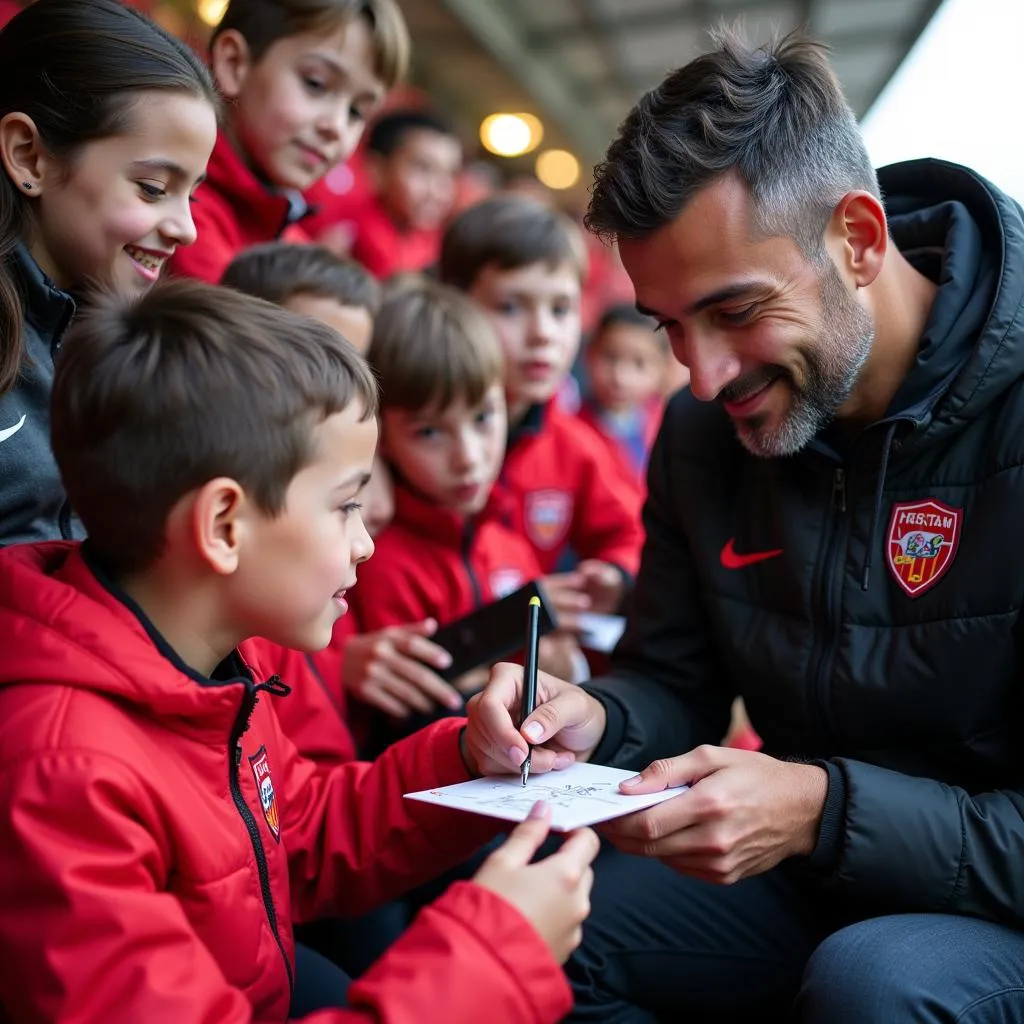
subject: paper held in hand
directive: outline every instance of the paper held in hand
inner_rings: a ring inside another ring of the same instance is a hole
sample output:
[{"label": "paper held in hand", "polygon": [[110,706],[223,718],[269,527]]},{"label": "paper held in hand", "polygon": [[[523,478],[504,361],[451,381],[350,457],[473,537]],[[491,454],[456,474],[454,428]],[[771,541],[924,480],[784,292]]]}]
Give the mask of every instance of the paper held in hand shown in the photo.
[{"label": "paper held in hand", "polygon": [[683,786],[644,795],[626,795],[618,790],[619,782],[634,776],[635,772],[586,763],[576,763],[566,769],[542,774],[531,774],[525,788],[518,776],[490,776],[436,789],[404,794],[408,798],[437,805],[517,822],[524,820],[536,802],[541,799],[551,807],[553,830],[562,832],[608,820],[653,806],[678,795],[689,787]]}]

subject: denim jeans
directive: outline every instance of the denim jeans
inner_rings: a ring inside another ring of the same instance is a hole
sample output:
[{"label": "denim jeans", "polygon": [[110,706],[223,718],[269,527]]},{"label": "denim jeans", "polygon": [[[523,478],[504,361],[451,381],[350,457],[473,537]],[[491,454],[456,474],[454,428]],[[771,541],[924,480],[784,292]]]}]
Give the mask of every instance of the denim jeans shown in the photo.
[{"label": "denim jeans", "polygon": [[843,905],[789,869],[781,868],[731,886],[718,886],[685,877],[654,861],[628,857],[606,847],[596,863],[591,915],[585,925],[583,943],[566,966],[577,1003],[568,1020],[580,1024],[653,1024],[660,1021],[796,1021],[815,1024],[1024,1024],[1024,933],[977,919],[934,914],[879,916],[856,921],[866,909]]}]

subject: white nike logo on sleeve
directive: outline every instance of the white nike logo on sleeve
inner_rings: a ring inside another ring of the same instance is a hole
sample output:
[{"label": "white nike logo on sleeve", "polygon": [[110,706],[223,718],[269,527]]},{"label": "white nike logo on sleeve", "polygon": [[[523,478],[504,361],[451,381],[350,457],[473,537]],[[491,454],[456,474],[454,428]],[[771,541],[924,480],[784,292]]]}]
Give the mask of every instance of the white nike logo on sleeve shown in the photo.
[{"label": "white nike logo on sleeve", "polygon": [[5,441],[18,432],[24,424],[26,420],[26,414],[23,414],[20,420],[14,426],[1,430],[0,431],[0,442]]}]

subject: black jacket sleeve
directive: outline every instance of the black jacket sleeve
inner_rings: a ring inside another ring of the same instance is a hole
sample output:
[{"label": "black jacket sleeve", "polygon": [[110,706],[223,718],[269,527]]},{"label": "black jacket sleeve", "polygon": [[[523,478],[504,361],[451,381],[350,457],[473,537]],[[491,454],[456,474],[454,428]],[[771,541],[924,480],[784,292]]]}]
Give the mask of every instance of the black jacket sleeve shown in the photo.
[{"label": "black jacket sleeve", "polygon": [[831,762],[842,770],[846,785],[846,802],[842,844],[838,864],[828,883],[847,890],[855,897],[891,911],[950,913],[976,916],[1020,927],[1024,924],[1024,873],[1020,852],[1024,847],[1024,791],[1007,789],[971,795],[964,790],[931,779],[910,776],[857,761],[836,759]]},{"label": "black jacket sleeve", "polygon": [[656,758],[682,754],[702,743],[719,743],[728,728],[730,708],[735,695],[719,662],[693,561],[688,548],[686,527],[671,496],[685,485],[682,458],[672,453],[673,410],[670,406],[652,453],[648,477],[648,495],[643,514],[646,537],[639,571],[631,599],[627,629],[613,656],[610,674],[584,684],[584,688],[604,704],[609,719],[604,738],[592,757],[593,761],[639,771]]}]

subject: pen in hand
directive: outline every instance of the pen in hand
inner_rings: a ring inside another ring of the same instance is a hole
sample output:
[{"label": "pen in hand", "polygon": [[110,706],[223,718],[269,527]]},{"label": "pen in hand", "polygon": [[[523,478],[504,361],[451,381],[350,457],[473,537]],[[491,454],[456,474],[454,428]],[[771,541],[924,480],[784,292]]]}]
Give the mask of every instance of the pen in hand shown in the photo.
[{"label": "pen in hand", "polygon": [[[533,596],[529,602],[527,614],[527,639],[524,663],[523,684],[523,695],[521,705],[520,728],[535,709],[537,684],[539,634],[541,603],[539,597]],[[528,746],[528,753],[521,766],[521,785],[526,786],[531,766],[532,746]]]}]

